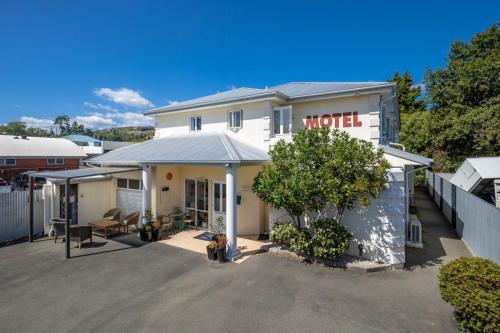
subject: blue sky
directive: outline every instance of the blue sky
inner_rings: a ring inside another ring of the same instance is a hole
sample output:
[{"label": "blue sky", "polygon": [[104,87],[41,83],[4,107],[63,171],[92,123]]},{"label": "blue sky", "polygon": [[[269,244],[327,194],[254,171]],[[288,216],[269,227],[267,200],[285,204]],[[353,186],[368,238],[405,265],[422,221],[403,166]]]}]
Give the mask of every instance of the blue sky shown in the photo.
[{"label": "blue sky", "polygon": [[243,86],[261,88],[291,81],[383,81],[395,71],[409,70],[417,82],[421,82],[425,69],[442,66],[451,42],[458,39],[469,40],[471,36],[499,20],[500,1],[383,1],[352,2],[328,1],[229,1],[225,2],[209,1],[15,1],[2,1],[0,9],[0,124],[23,118],[28,124],[45,126],[57,115],[65,114],[94,128],[151,123],[140,114],[141,110]]}]

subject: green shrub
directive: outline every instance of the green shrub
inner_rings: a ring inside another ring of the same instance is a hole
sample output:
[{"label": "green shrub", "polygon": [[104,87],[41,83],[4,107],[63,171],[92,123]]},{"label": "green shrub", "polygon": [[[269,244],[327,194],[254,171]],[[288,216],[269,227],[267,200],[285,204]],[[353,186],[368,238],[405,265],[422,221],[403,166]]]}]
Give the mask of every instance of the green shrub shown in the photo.
[{"label": "green shrub", "polygon": [[274,225],[270,234],[271,241],[275,244],[282,245],[289,247],[292,239],[294,239],[299,232],[295,225],[285,222],[281,222]]},{"label": "green shrub", "polygon": [[317,257],[326,258],[335,258],[345,252],[349,246],[349,242],[352,238],[352,234],[342,225],[333,219],[319,219],[312,224],[312,236],[309,246],[313,255]]},{"label": "green shrub", "polygon": [[299,230],[292,223],[279,223],[274,226],[271,232],[271,241],[276,244],[282,245],[288,247],[292,252],[316,257],[333,259],[342,254],[349,247],[349,242],[352,238],[352,234],[342,225],[332,219],[321,219],[314,222],[310,227]]},{"label": "green shrub", "polygon": [[440,272],[438,277],[439,285],[443,299],[454,307],[454,314],[457,325],[460,330],[466,332],[500,332],[500,265],[496,264],[490,260],[475,257],[471,258],[467,257],[461,257],[441,267]]}]

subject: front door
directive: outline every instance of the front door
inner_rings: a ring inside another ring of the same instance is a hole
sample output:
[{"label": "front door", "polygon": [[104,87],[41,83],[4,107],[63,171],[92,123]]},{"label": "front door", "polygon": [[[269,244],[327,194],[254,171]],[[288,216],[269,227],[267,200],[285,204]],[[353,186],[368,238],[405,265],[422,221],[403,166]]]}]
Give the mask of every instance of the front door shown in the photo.
[{"label": "front door", "polygon": [[194,219],[194,227],[205,229],[209,228],[208,227],[208,180],[200,179],[185,179],[185,211],[191,212]]},{"label": "front door", "polygon": [[223,182],[214,182],[213,185],[212,224],[212,231],[219,233],[225,233],[226,211],[226,184]]}]

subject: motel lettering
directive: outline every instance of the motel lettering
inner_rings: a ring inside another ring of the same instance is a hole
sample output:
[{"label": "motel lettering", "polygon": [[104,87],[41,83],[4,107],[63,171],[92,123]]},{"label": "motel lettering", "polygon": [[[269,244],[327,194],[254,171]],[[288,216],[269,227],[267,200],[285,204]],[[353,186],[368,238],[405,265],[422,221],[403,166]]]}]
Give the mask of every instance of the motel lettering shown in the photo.
[{"label": "motel lettering", "polygon": [[358,112],[356,111],[354,112],[347,112],[341,113],[325,114],[320,116],[316,115],[310,115],[306,117],[305,125],[306,129],[313,128],[323,127],[325,126],[331,128],[339,128],[362,127],[362,122],[358,118]]}]

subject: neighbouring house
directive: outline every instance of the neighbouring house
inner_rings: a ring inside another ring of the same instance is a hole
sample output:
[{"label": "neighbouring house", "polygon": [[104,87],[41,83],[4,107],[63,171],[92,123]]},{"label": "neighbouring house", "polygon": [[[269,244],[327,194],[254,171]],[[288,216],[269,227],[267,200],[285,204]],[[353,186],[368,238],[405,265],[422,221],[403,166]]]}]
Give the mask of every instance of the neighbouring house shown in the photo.
[{"label": "neighbouring house", "polygon": [[347,213],[342,222],[355,234],[349,252],[357,256],[359,243],[364,245],[364,257],[398,266],[405,262],[405,244],[409,237],[409,205],[412,201],[414,170],[431,166],[432,160],[398,149],[399,115],[396,87],[394,83],[380,82],[343,83],[325,82],[294,82],[264,89],[240,88],[150,110],[143,114],[155,118],[156,125],[155,139],[118,149],[90,159],[89,163],[104,167],[139,167],[141,171],[132,171],[111,176],[106,182],[87,183],[79,189],[79,196],[94,204],[99,201],[100,212],[115,206],[126,212],[151,208],[154,215],[171,213],[176,207],[193,213],[196,227],[210,230],[218,218],[224,221],[228,240],[228,258],[233,259],[239,256],[236,235],[257,235],[268,231],[277,220],[287,217],[284,212],[269,207],[258,199],[251,189],[254,177],[269,160],[268,151],[280,140],[289,141],[298,130],[321,126],[341,129],[354,137],[372,142],[375,146],[383,149],[390,164],[388,188],[366,208],[356,207]]},{"label": "neighbouring house", "polygon": [[120,148],[130,145],[134,144],[134,142],[107,141],[103,140],[99,140],[89,136],[76,134],[72,134],[64,137],[64,138],[73,142],[81,148],[89,157],[99,155]]},{"label": "neighbouring house", "polygon": [[25,136],[0,135],[0,178],[9,180],[17,174],[28,171],[49,170],[58,170],[74,168],[78,168],[81,164],[82,159],[87,158],[87,154],[80,149],[76,144],[65,139],[59,138],[30,137]]}]

